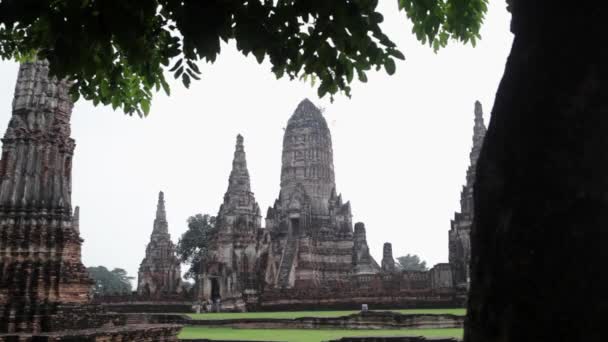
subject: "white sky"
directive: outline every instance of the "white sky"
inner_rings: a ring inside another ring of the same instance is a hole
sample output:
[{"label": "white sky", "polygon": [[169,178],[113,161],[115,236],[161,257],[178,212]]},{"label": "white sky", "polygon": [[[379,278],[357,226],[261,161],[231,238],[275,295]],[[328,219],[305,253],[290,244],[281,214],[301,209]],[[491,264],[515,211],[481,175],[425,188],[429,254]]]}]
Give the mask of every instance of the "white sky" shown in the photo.
[{"label": "white sky", "polygon": [[[263,215],[278,195],[283,128],[299,102],[306,97],[324,109],[332,133],[337,189],[352,204],[353,222],[363,221],[366,225],[368,243],[375,258],[381,260],[383,242],[392,241],[394,256],[417,253],[430,265],[447,261],[450,221],[459,207],[459,198],[469,160],[468,155],[472,144],[473,104],[476,99],[483,102],[486,124],[512,41],[509,29],[510,18],[504,1],[491,1],[479,44],[474,48],[454,43],[436,54],[416,41],[404,13],[397,10],[397,1],[382,0],[379,5],[386,21],[381,27],[406,56],[406,61],[398,61],[396,74],[390,77],[383,71],[368,73],[368,84],[354,83],[351,100],[339,94],[332,105],[327,98],[318,100],[315,88],[303,82],[275,79],[268,62],[258,65],[252,56],[244,57],[232,46],[224,46],[217,63],[201,67],[204,77],[187,89],[173,81],[171,98],[159,93],[154,99],[149,117],[142,119],[80,101],[76,104],[72,118],[72,134],[77,144],[73,165],[73,204],[81,207],[80,229],[83,239],[83,262],[88,266],[122,267],[135,277],[152,229],[158,190],[164,190],[170,231],[174,243],[186,229],[186,218],[197,213],[216,214],[227,187],[236,134],[243,133],[252,187]],[[18,67],[16,63],[0,61],[0,132],[4,132],[11,114],[11,104]]]}]

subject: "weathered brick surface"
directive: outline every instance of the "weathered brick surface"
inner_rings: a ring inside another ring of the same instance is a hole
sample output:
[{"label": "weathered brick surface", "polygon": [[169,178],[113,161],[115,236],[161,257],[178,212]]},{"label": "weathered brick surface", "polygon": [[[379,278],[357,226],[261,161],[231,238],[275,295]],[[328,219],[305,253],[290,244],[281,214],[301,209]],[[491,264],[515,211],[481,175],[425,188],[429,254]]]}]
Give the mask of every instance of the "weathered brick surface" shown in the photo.
[{"label": "weathered brick surface", "polygon": [[86,303],[89,299],[89,290],[92,283],[81,260],[81,242],[77,226],[73,224],[71,201],[71,164],[75,142],[70,136],[70,120],[72,105],[68,92],[69,83],[48,78],[48,64],[42,61],[25,64],[20,67],[13,105],[13,114],[3,139],[2,156],[0,163],[0,331],[6,332],[21,331],[38,331],[47,324],[45,317],[53,313],[56,303]]},{"label": "weathered brick surface", "polygon": [[358,222],[353,227],[351,208],[336,191],[331,133],[320,109],[306,99],[299,104],[287,123],[283,143],[281,178],[279,195],[273,206],[267,209],[266,229],[261,229],[259,208],[251,191],[242,137],[238,136],[229,186],[218,214],[217,233],[211,244],[209,256],[202,264],[202,275],[198,281],[198,300],[221,302],[223,310],[241,311],[246,309],[269,310],[316,308],[360,308],[361,304],[371,304],[377,307],[462,305],[462,296],[453,289],[450,264],[438,264],[428,272],[402,272],[397,268],[388,244],[381,268],[371,255],[367,244],[365,224]]},{"label": "weathered brick surface", "polygon": [[179,326],[124,326],[127,322],[125,317],[104,314],[102,307],[87,305],[92,282],[81,260],[81,245],[83,241],[79,236],[78,209],[72,217],[71,190],[71,169],[75,142],[70,136],[70,118],[73,105],[69,95],[69,82],[48,77],[48,63],[43,61],[21,64],[15,91],[12,116],[2,142],[2,153],[0,163],[0,341],[175,341]]}]

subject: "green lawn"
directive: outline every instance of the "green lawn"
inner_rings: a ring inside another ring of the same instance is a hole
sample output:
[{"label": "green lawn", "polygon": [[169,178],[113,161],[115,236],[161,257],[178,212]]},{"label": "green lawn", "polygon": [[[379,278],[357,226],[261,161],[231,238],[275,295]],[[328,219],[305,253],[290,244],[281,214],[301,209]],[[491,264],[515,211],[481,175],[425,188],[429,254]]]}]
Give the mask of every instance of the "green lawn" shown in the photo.
[{"label": "green lawn", "polygon": [[462,338],[463,333],[463,329],[412,329],[390,330],[342,330],[298,329],[244,329],[222,328],[214,328],[187,326],[182,329],[179,338],[201,338],[223,340],[266,341],[310,342],[315,342],[326,341],[347,336],[414,336],[437,337],[449,337]]},{"label": "green lawn", "polygon": [[[301,317],[338,317],[348,315],[359,312],[360,311],[298,311],[286,312],[254,312],[232,313],[212,313],[188,314],[192,319],[209,320],[229,319],[252,318],[284,318],[289,319]],[[465,308],[458,308],[456,309],[404,309],[386,310],[407,314],[444,314],[465,315]]]}]

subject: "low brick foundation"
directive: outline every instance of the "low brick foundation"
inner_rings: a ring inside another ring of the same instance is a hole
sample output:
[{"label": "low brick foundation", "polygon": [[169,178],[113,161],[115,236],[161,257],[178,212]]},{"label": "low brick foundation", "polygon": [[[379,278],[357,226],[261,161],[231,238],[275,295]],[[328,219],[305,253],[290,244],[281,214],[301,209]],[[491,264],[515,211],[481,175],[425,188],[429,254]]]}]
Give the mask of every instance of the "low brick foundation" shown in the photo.
[{"label": "low brick foundation", "polygon": [[344,337],[344,338],[328,341],[331,342],[458,342],[459,340],[452,338],[435,338],[413,337]]},{"label": "low brick foundation", "polygon": [[252,318],[215,320],[202,320],[192,319],[186,315],[158,314],[127,314],[128,321],[133,324],[176,324],[192,326],[218,327],[272,329],[402,329],[406,328],[417,329],[464,328],[464,316],[445,314],[438,315],[428,314],[402,314],[390,312],[372,312],[354,314],[340,317],[304,317],[292,319]]},{"label": "low brick foundation", "polygon": [[18,334],[0,334],[0,342],[95,342],[118,341],[157,342],[178,342],[177,335],[181,329],[180,325],[129,325],[125,326],[90,329],[65,331],[33,334],[22,333]]}]

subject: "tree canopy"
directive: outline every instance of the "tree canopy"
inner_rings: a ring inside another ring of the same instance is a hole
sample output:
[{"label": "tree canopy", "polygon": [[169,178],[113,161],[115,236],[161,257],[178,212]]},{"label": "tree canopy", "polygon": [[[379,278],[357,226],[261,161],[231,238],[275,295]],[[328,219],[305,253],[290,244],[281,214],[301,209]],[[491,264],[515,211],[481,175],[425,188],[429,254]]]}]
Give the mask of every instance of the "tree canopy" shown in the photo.
[{"label": "tree canopy", "polygon": [[[286,76],[292,79],[309,75],[318,80],[318,95],[335,94],[341,91],[350,96],[350,84],[356,76],[362,83],[367,81],[367,70],[384,68],[389,75],[395,72],[395,60],[405,58],[381,28],[384,16],[375,10],[379,0],[343,0],[321,1],[295,0],[156,0],[140,2],[125,1],[73,0],[38,1],[34,0],[0,0],[0,58],[21,60],[35,58],[49,60],[52,74],[73,80],[72,95],[121,109],[126,113],[144,115],[149,112],[153,92],[162,89],[169,95],[170,90],[164,74],[170,73],[188,87],[193,79],[202,78],[199,62],[214,63],[220,54],[221,42],[235,41],[237,49],[246,56],[253,55],[260,64],[267,57],[277,78]],[[478,36],[488,0],[399,0],[399,6],[413,23],[413,32],[420,41],[429,43],[436,49],[446,45],[450,38],[474,43]]]},{"label": "tree canopy", "polygon": [[216,222],[216,218],[207,214],[198,214],[189,217],[187,221],[188,227],[187,231],[183,233],[178,242],[176,249],[176,253],[181,262],[191,265],[185,275],[186,278],[193,278],[200,268],[200,262],[206,258],[210,241],[216,230],[215,226]]},{"label": "tree canopy", "polygon": [[414,254],[408,254],[404,256],[398,257],[397,256],[398,266],[401,270],[408,271],[424,271],[428,270],[426,265],[426,261],[422,261],[418,255]]},{"label": "tree canopy", "polygon": [[96,295],[127,295],[131,293],[132,289],[131,280],[135,278],[127,275],[127,271],[121,268],[115,268],[110,272],[105,266],[98,266],[96,267],[88,267],[87,270],[95,283],[93,290]]}]

